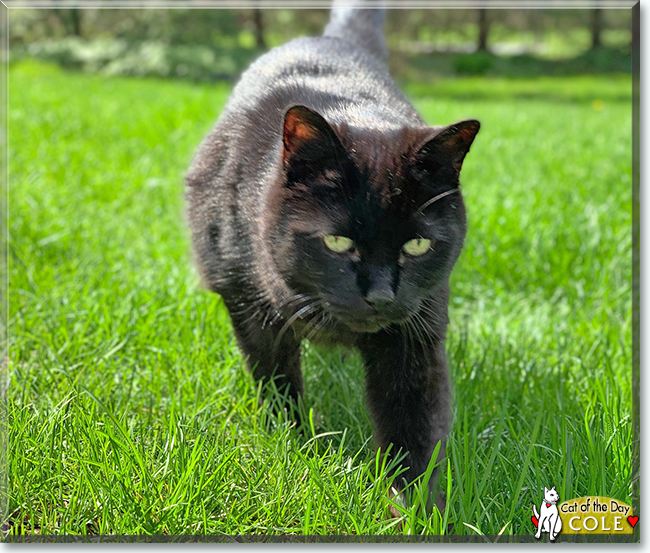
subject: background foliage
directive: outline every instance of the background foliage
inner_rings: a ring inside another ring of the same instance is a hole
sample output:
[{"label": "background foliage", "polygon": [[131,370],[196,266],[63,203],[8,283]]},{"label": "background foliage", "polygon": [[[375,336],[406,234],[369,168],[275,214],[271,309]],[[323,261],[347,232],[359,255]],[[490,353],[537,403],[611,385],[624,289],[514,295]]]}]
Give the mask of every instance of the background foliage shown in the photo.
[{"label": "background foliage", "polygon": [[[44,10],[10,10],[10,40],[13,60],[32,55],[67,67],[114,75],[145,75],[199,79],[234,79],[260,52],[299,36],[320,35],[328,17],[328,10],[213,10],[191,9],[155,10],[44,9]],[[392,70],[398,77],[413,78],[423,74],[483,74],[506,75],[552,73],[572,74],[584,72],[629,71],[630,10],[391,10],[385,29],[392,56]]]}]

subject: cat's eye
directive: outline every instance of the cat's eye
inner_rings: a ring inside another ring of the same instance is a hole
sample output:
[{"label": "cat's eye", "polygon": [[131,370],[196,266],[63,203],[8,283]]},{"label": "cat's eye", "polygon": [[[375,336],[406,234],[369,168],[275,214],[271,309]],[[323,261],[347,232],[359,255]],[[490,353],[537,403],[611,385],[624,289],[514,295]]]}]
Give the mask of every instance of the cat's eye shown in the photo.
[{"label": "cat's eye", "polygon": [[430,239],[421,238],[417,238],[411,240],[407,242],[402,246],[402,250],[409,256],[420,256],[424,254],[431,248],[432,242]]},{"label": "cat's eye", "polygon": [[353,241],[349,238],[343,236],[333,235],[326,235],[323,239],[324,243],[329,250],[336,253],[344,253],[350,251],[354,246]]}]

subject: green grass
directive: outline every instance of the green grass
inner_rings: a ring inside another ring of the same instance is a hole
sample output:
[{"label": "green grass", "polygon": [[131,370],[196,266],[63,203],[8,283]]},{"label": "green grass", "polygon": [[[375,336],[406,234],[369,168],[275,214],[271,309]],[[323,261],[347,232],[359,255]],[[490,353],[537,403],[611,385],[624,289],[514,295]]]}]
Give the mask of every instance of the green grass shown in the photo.
[{"label": "green grass", "polygon": [[183,175],[196,147],[216,119],[228,95],[229,86],[88,76],[25,63],[12,67],[9,84],[9,339],[2,423],[9,452],[4,516],[10,533],[77,534],[393,534],[397,533],[532,534],[530,504],[541,500],[543,487],[556,485],[562,500],[589,494],[632,500],[631,343],[631,89],[629,76],[543,78],[533,80],[465,79],[406,86],[416,105],[432,124],[478,117],[483,127],[465,164],[463,186],[470,218],[467,244],[453,275],[448,348],[455,398],[455,419],[440,484],[448,493],[445,513],[426,514],[419,499],[406,512],[401,529],[387,515],[387,471],[372,442],[372,426],[363,402],[363,371],[356,353],[303,345],[310,428],[303,436],[258,405],[259,394],[237,350],[228,316],[219,298],[200,289],[191,261],[183,211]]}]

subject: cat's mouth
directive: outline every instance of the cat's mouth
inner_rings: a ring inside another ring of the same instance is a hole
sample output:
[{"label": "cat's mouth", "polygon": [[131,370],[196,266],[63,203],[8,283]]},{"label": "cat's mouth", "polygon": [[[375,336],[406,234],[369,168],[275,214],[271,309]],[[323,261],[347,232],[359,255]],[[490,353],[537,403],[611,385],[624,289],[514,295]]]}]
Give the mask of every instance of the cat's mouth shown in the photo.
[{"label": "cat's mouth", "polygon": [[325,309],[340,323],[355,332],[366,333],[372,333],[377,332],[393,324],[398,323],[404,318],[402,312],[397,309],[386,310],[385,312],[379,312],[366,306],[355,309],[345,308],[337,304],[333,301],[329,300],[324,302]]},{"label": "cat's mouth", "polygon": [[339,318],[340,321],[352,330],[356,332],[369,333],[374,333],[390,325],[392,323],[387,319],[382,318],[380,319],[368,319],[364,320]]},{"label": "cat's mouth", "polygon": [[336,310],[329,311],[335,316],[335,319],[355,332],[366,333],[374,333],[387,327],[394,323],[395,321],[388,317],[377,314],[362,316],[356,316]]}]

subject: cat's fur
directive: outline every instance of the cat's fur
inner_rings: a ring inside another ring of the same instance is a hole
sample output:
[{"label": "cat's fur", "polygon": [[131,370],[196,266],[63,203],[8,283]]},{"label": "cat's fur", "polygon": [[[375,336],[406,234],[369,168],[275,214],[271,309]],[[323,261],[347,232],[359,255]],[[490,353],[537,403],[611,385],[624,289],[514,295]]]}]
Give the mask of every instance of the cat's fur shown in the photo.
[{"label": "cat's fur", "polygon": [[[347,9],[335,13],[324,37],[297,39],[264,55],[242,76],[218,121],[200,147],[187,176],[188,211],[196,260],[205,284],[224,298],[239,344],[256,379],[274,381],[295,398],[304,390],[300,366],[300,341],[305,338],[352,346],[360,349],[366,368],[367,399],[375,422],[375,439],[384,450],[392,443],[394,452],[406,450],[407,481],[423,473],[439,440],[443,444],[450,425],[450,389],[444,348],[450,273],[460,253],[466,230],[465,211],[458,180],[461,164],[480,126],[473,120],[446,127],[429,127],[396,86],[383,60],[387,50],[381,32],[383,11]],[[406,258],[401,249],[404,243],[419,236],[436,242],[422,258]],[[343,235],[354,240],[356,250],[336,255],[322,244],[325,235]]]}]

